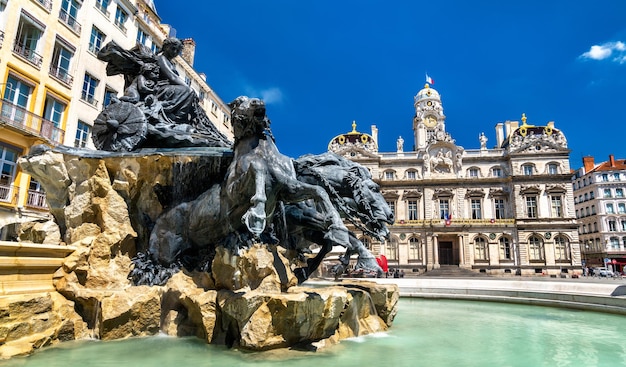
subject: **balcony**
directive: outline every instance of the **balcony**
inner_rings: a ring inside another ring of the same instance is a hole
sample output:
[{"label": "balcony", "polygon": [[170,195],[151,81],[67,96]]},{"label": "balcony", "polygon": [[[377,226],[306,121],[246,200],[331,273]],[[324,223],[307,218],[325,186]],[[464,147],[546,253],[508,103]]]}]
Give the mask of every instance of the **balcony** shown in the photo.
[{"label": "balcony", "polygon": [[122,33],[126,34],[127,30],[123,23],[120,22],[116,20],[115,23],[115,24],[118,28],[119,29],[123,32]]},{"label": "balcony", "polygon": [[21,44],[15,43],[13,48],[13,52],[20,57],[24,59],[31,64],[37,68],[41,68],[42,62],[42,56],[37,53],[33,50],[27,48]]},{"label": "balcony", "polygon": [[50,70],[50,75],[64,84],[70,88],[73,82],[73,78],[66,70],[59,68],[56,66],[51,65]]},{"label": "balcony", "polygon": [[40,5],[49,12],[52,10],[52,0],[33,0]]},{"label": "balcony", "polygon": [[48,209],[47,203],[46,200],[46,193],[41,191],[29,190],[28,193],[27,201],[26,206],[38,209]]},{"label": "balcony", "polygon": [[56,127],[52,121],[47,120],[42,117],[30,112],[23,108],[6,101],[0,101],[1,108],[0,117],[0,124],[6,124],[22,131],[48,140],[54,143],[62,144],[64,137],[64,130]]},{"label": "balcony", "polygon": [[18,188],[16,186],[10,185],[0,184],[0,203],[2,203],[15,204],[16,202],[18,192]]},{"label": "balcony", "polygon": [[96,1],[95,7],[104,15],[108,18],[110,17],[110,12],[101,4],[97,2]]},{"label": "balcony", "polygon": [[[450,225],[454,226],[457,225],[470,225],[493,226],[501,226],[514,225],[517,221],[514,219],[482,219],[454,218],[450,221]],[[403,226],[439,226],[437,225],[445,226],[445,220],[436,218],[432,219],[406,220],[399,220],[394,223],[394,226],[400,225]]]},{"label": "balcony", "polygon": [[59,15],[59,19],[78,35],[80,35],[81,29],[81,25],[76,20],[76,19],[63,9],[61,9]]},{"label": "balcony", "polygon": [[97,106],[98,102],[94,97],[93,95],[88,94],[83,91],[81,94],[81,99],[87,103],[93,106]]}]

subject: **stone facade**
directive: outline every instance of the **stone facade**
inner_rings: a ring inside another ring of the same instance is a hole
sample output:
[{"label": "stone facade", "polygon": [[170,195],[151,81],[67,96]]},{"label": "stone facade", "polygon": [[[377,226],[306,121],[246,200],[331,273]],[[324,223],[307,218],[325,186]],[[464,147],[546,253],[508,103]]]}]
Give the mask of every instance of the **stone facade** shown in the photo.
[{"label": "stone facade", "polygon": [[[626,160],[617,159],[611,154],[608,161],[596,164],[593,157],[583,157],[583,165],[572,177],[575,207],[583,259],[590,267],[606,266],[611,267],[615,271],[623,272],[626,260]],[[608,264],[604,262],[608,259]]]},{"label": "stone facade", "polygon": [[479,149],[466,149],[458,145],[446,130],[446,119],[440,94],[427,83],[414,98],[415,115],[413,119],[414,149],[406,151],[401,136],[397,141],[397,152],[378,152],[378,130],[372,126],[372,135],[358,132],[354,123],[352,132],[334,137],[329,144],[329,150],[353,160],[367,167],[377,179],[383,193],[396,215],[396,224],[390,227],[392,234],[390,240],[380,243],[364,237],[371,250],[386,257],[391,268],[402,268],[407,273],[423,273],[449,264],[490,274],[551,275],[573,275],[581,272],[580,248],[576,226],[567,141],[563,133],[550,122],[542,126],[530,125],[523,114],[521,126],[517,120],[496,124],[496,147],[488,148],[485,134],[479,134]]}]

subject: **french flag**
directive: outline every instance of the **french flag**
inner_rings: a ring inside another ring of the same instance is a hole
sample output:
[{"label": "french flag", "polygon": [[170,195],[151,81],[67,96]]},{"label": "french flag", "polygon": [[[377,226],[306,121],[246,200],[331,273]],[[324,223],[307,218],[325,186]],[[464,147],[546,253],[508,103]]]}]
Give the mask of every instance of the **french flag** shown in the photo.
[{"label": "french flag", "polygon": [[446,214],[444,215],[445,225],[448,226],[451,224],[452,217],[452,214]]},{"label": "french flag", "polygon": [[434,81],[427,73],[426,76],[426,83],[428,83],[432,85],[434,85]]}]

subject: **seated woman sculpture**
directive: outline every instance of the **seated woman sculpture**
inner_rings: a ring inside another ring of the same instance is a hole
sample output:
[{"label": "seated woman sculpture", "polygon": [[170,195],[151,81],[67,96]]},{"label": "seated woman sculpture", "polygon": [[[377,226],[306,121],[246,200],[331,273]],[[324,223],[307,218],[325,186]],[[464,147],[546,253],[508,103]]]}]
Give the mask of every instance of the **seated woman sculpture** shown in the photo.
[{"label": "seated woman sculpture", "polygon": [[233,144],[214,126],[200,106],[198,97],[195,92],[179,75],[172,61],[182,51],[183,45],[181,41],[175,38],[168,38],[163,43],[161,51],[154,55],[147,47],[139,44],[129,50],[125,50],[114,42],[110,42],[99,51],[98,58],[107,63],[107,75],[123,74],[125,79],[125,88],[124,95],[105,108],[95,121],[93,139],[97,149],[116,151],[130,151],[145,147],[185,147],[206,146],[229,147]]}]

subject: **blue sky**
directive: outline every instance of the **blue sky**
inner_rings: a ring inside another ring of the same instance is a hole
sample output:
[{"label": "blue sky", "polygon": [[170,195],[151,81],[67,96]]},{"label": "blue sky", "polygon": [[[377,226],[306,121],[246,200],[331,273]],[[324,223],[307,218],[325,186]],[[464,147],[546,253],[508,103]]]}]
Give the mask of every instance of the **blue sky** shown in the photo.
[{"label": "blue sky", "polygon": [[442,96],[447,130],[465,150],[479,148],[478,136],[482,131],[487,135],[489,148],[495,144],[494,124],[508,120],[519,120],[524,112],[530,124],[543,125],[550,121],[567,136],[573,168],[581,167],[581,156],[592,155],[598,161],[607,160],[609,154],[626,159],[624,135],[626,120],[626,0],[573,1],[566,0],[488,1],[396,1],[350,0],[190,1],[154,0],[163,23],[172,24],[179,38],[195,38],[196,44],[195,70],[206,73],[209,84],[226,103],[240,95],[264,98],[279,150],[293,158],[308,153],[323,153],[334,136],[351,130],[351,122],[356,119],[358,131],[369,132],[372,124],[379,128],[379,151],[395,151],[398,135],[405,139],[405,150],[412,147],[413,96],[424,86],[426,72],[435,82],[433,86]]}]

